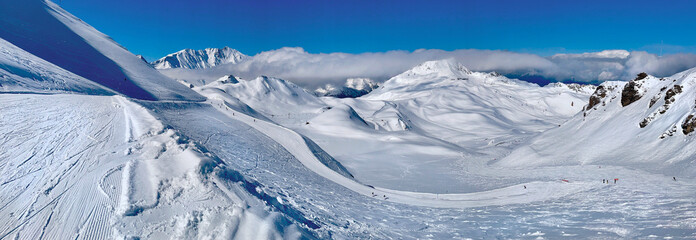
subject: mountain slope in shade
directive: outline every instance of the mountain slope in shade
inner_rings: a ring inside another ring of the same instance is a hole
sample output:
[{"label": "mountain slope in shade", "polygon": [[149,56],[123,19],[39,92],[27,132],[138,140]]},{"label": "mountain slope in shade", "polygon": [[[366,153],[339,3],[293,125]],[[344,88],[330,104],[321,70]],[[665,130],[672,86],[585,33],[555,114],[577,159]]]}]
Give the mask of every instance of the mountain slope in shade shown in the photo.
[{"label": "mountain slope in shade", "polygon": [[606,82],[600,85],[585,105],[583,113],[574,117],[560,127],[541,134],[524,146],[516,150],[508,157],[497,163],[503,166],[523,167],[536,166],[589,164],[604,165],[620,165],[637,167],[647,170],[664,172],[670,174],[692,176],[696,175],[696,150],[691,146],[695,140],[693,131],[695,126],[696,104],[696,69],[691,69],[669,77],[658,78],[642,74],[630,82]]},{"label": "mountain slope in shade", "polygon": [[151,100],[204,100],[201,96],[170,79],[160,73],[105,35],[80,20],[51,2],[36,0],[30,0],[18,4],[13,1],[0,1],[0,38],[44,60],[84,78],[129,97]]},{"label": "mountain slope in shade", "polygon": [[95,95],[114,95],[116,93],[102,86],[52,64],[25,51],[0,38],[0,92],[35,92],[42,93],[65,92],[78,92]]},{"label": "mountain slope in shade", "polygon": [[201,50],[185,49],[175,53],[170,54],[153,62],[152,65],[157,69],[185,68],[186,69],[198,69],[209,68],[224,64],[231,63],[233,64],[241,62],[249,58],[249,57],[234,49],[227,47],[222,48],[208,48]]}]

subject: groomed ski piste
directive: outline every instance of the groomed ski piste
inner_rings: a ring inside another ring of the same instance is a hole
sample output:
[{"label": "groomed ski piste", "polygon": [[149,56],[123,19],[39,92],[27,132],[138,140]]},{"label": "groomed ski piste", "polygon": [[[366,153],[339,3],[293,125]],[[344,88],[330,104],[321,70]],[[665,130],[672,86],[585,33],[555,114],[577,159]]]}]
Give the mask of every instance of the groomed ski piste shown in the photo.
[{"label": "groomed ski piste", "polygon": [[[674,150],[688,148],[692,134],[667,137],[673,156],[660,151],[663,161],[622,159],[625,149],[610,147],[611,135],[594,144],[573,144],[569,135],[595,131],[603,124],[570,125],[591,118],[610,121],[628,109],[611,105],[606,97],[607,110],[582,110],[593,90],[563,86],[540,87],[493,74],[472,72],[449,60],[425,63],[389,81],[369,95],[355,99],[317,98],[292,83],[271,77],[211,83],[191,89],[168,78],[102,34],[49,1],[2,1],[0,5],[0,148],[0,239],[295,239],[418,238],[447,239],[668,238],[696,238],[696,188],[690,151]],[[647,147],[662,146],[656,128],[669,128],[681,119],[668,113],[652,122]],[[559,141],[578,151],[612,152],[611,158],[584,159],[546,141]],[[688,72],[678,76],[684,92],[676,98],[687,98],[694,75]],[[689,112],[693,98],[671,107],[680,116]],[[615,129],[644,117],[638,114],[612,123]],[[652,89],[637,104],[646,105],[659,88],[644,84]],[[658,101],[643,114],[648,116],[666,103]]]}]

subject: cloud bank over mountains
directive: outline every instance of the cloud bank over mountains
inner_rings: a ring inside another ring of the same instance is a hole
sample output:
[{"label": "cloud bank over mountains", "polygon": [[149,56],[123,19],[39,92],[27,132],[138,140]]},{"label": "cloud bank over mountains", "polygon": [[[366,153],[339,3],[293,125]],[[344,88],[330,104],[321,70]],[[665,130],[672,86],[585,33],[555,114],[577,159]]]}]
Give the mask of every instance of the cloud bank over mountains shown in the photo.
[{"label": "cloud bank over mountains", "polygon": [[560,81],[590,82],[595,83],[610,80],[629,80],[642,71],[657,76],[667,76],[696,66],[696,54],[673,54],[660,56],[642,51],[610,50],[578,54],[558,54],[547,57],[532,54],[498,50],[485,50],[469,49],[449,51],[430,49],[424,49],[413,51],[395,51],[353,54],[345,53],[309,53],[298,47],[286,47],[280,49],[262,52],[241,63],[224,65],[208,70],[190,70],[177,72],[177,74],[189,74],[210,75],[211,79],[230,73],[247,79],[262,75],[277,77],[295,82],[306,87],[315,87],[326,84],[342,85],[346,79],[360,77],[383,81],[426,61],[450,58],[454,59],[473,71],[494,71],[510,76],[533,76]]}]

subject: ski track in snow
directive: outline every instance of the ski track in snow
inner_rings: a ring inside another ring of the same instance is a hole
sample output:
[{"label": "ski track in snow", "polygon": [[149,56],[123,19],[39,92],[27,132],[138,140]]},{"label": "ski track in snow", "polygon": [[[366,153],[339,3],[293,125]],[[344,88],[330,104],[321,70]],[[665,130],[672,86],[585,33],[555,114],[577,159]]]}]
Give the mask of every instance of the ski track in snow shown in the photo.
[{"label": "ski track in snow", "polygon": [[[190,145],[182,144],[172,130],[158,130],[158,123],[147,117],[147,112],[122,97],[67,95],[2,94],[0,98],[1,105],[0,132],[7,133],[2,137],[0,155],[0,215],[4,216],[0,225],[0,239],[66,239],[98,239],[132,237],[166,238],[175,232],[179,238],[222,238],[264,235],[271,237],[296,238],[305,235],[283,217],[264,212],[262,205],[250,206],[240,201],[246,193],[240,190],[228,191],[227,197],[222,197],[213,183],[207,181],[198,168],[208,165],[205,155]],[[270,225],[275,226],[260,229],[249,226]],[[197,223],[191,228],[191,219]]]}]

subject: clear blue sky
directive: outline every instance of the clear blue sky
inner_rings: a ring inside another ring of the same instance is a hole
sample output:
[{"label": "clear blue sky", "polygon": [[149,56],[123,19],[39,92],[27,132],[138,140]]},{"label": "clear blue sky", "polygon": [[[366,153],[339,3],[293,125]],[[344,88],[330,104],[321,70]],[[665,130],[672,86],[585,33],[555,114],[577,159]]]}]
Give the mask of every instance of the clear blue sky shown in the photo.
[{"label": "clear blue sky", "polygon": [[450,50],[457,49],[498,49],[533,53],[543,55],[612,49],[643,50],[659,54],[661,41],[665,53],[696,52],[696,1],[672,1],[666,2],[636,1],[541,1],[535,0],[443,1],[439,0],[421,1],[402,0],[396,1],[355,0],[347,1],[310,0],[306,1],[285,0],[281,1],[255,0],[243,1],[223,0],[53,0],[67,10],[113,38],[134,53],[144,55],[150,61],[184,48],[196,49],[229,46],[249,55],[286,46],[301,47],[312,53],[344,52],[354,53],[427,48]]}]

